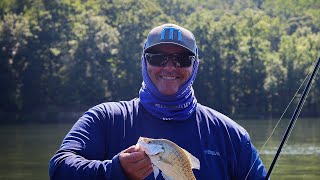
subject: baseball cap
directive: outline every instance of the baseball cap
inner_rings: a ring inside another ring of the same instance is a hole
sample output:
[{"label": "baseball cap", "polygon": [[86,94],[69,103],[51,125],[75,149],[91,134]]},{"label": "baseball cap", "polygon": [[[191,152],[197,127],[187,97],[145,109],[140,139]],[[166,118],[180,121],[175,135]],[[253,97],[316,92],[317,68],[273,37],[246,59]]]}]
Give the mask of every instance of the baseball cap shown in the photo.
[{"label": "baseball cap", "polygon": [[158,46],[156,45],[170,44],[174,44],[185,48],[189,50],[193,55],[197,55],[197,48],[195,38],[193,34],[188,30],[182,27],[175,24],[163,24],[152,29],[149,33],[145,44],[144,51],[147,52],[153,47]]}]

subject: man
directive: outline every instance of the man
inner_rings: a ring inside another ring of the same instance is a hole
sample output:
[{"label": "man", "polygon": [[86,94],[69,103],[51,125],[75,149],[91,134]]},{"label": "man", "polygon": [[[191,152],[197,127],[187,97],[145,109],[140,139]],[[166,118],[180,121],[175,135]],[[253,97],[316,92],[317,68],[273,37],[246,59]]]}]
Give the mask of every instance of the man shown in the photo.
[{"label": "man", "polygon": [[[192,85],[196,77],[199,62],[197,48],[194,36],[188,29],[172,24],[165,24],[154,28],[149,32],[141,59],[143,82],[138,97],[130,101],[112,102],[104,103],[96,106],[87,111],[75,124],[65,138],[60,148],[50,161],[50,179],[154,179],[152,166],[148,157],[136,144],[140,136],[152,138],[163,138],[173,141],[200,160],[200,170],[192,170],[198,180],[217,179],[237,179],[241,180],[248,179],[254,180],[263,179],[266,175],[266,171],[256,150],[250,141],[249,135],[243,128],[227,117],[212,109],[198,103],[193,90]],[[159,175],[157,179],[163,179]]]}]

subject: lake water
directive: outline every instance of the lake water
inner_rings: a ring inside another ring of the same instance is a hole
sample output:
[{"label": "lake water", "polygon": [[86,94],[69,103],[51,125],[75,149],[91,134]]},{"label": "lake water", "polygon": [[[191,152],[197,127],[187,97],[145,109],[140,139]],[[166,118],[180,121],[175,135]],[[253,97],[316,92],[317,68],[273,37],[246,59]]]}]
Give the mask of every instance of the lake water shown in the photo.
[{"label": "lake water", "polygon": [[[63,138],[72,126],[72,124],[68,123],[62,124],[38,124],[16,125],[0,125],[0,180],[16,180],[20,179],[29,180],[41,180],[48,179],[48,161],[59,147]],[[271,179],[276,180],[320,180],[320,118],[316,119],[298,119],[292,132],[275,166],[271,175]],[[237,122],[247,129],[251,137],[252,141],[260,153],[265,165],[268,170],[289,121],[288,119],[283,119],[276,130],[273,135],[263,149],[260,149],[270,135],[274,128],[278,120],[237,120]]]}]

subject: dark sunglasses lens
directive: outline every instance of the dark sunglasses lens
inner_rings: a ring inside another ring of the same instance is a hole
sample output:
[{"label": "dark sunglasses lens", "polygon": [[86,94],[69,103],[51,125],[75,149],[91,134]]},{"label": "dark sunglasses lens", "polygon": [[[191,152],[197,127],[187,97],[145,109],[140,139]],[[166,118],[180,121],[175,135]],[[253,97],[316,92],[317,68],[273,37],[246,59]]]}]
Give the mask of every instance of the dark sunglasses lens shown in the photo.
[{"label": "dark sunglasses lens", "polygon": [[147,54],[149,53],[145,54],[145,57],[149,64],[153,66],[160,66],[158,67],[162,66],[163,62],[164,60],[165,62],[165,57],[163,55],[157,54]]},{"label": "dark sunglasses lens", "polygon": [[193,61],[194,61],[194,56],[184,55],[175,55],[174,58],[178,65],[175,66],[180,67],[189,67],[191,66]]}]

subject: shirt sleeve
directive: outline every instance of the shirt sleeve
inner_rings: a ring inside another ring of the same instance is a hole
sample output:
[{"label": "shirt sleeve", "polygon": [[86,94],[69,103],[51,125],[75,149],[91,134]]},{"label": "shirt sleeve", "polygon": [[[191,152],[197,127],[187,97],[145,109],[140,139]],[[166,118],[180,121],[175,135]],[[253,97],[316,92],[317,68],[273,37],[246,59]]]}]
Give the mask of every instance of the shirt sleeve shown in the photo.
[{"label": "shirt sleeve", "polygon": [[107,132],[105,114],[97,108],[92,108],[83,115],[74,125],[64,139],[60,148],[50,160],[49,175],[51,180],[74,179],[80,180],[91,179],[127,179],[121,167],[118,154],[111,159],[105,159],[107,152]]},{"label": "shirt sleeve", "polygon": [[262,161],[256,149],[251,142],[248,133],[246,133],[243,140],[241,149],[238,158],[238,173],[237,171],[238,178],[235,179],[258,180],[265,180],[266,175],[267,173]]}]

